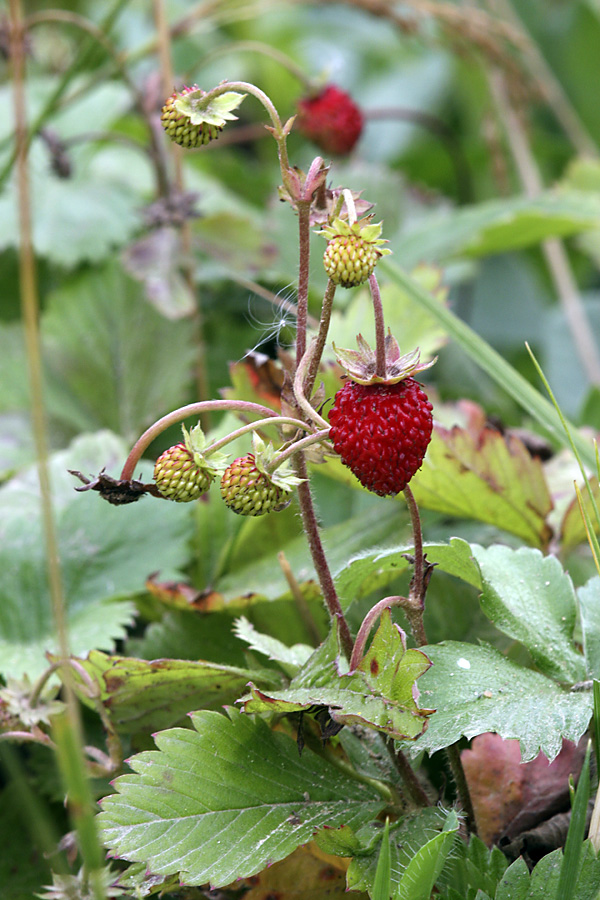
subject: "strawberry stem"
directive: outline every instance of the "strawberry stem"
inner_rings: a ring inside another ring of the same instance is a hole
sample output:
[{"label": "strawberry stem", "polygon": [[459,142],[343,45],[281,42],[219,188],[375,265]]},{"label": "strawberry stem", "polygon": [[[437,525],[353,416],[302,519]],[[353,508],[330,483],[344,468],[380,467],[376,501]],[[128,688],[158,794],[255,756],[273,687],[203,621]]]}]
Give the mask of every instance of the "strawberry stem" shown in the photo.
[{"label": "strawberry stem", "polygon": [[[329,427],[313,434],[310,434],[303,438],[296,441],[280,453],[275,456],[267,468],[271,472],[278,468],[285,460],[315,443],[321,442],[326,439],[329,433]],[[304,425],[305,430],[308,427]]]},{"label": "strawberry stem", "polygon": [[353,642],[347,621],[342,610],[320,536],[320,532],[310,489],[306,460],[303,453],[299,453],[296,459],[296,474],[303,480],[297,489],[301,516],[304,529],[325,602],[333,622],[338,624],[342,649],[348,660],[352,654]]},{"label": "strawberry stem", "polygon": [[[308,288],[310,253],[310,208],[314,193],[322,183],[323,161],[318,156],[311,165],[305,179],[303,197],[296,201],[299,223],[299,263],[297,333],[296,346],[296,371],[294,383],[294,391],[298,405],[312,422],[316,420],[317,414],[304,396],[303,390],[305,373],[311,358],[306,348],[306,323],[308,303]],[[295,467],[297,476],[302,479],[297,490],[299,506],[304,530],[325,603],[333,622],[338,624],[342,650],[349,660],[352,652],[353,642],[349,627],[341,606],[320,536],[320,531],[311,493],[305,454],[300,451],[295,457]],[[328,423],[319,416],[321,426],[328,427]]]},{"label": "strawberry stem", "polygon": [[329,278],[323,300],[319,328],[314,349],[308,362],[306,374],[304,378],[303,391],[304,396],[310,397],[316,378],[327,338],[329,327],[333,303],[337,285]]},{"label": "strawberry stem", "polygon": [[390,596],[384,598],[373,606],[366,615],[358,631],[350,659],[349,668],[349,674],[352,674],[358,667],[363,657],[367,639],[374,623],[384,610],[394,606],[403,605],[406,598],[399,596]]},{"label": "strawberry stem", "polygon": [[322,428],[329,428],[329,423],[313,409],[304,392],[304,385],[306,372],[311,366],[313,355],[317,347],[318,338],[314,338],[307,350],[299,360],[293,385],[294,396],[298,405],[309,419]]},{"label": "strawberry stem", "polygon": [[420,646],[425,646],[428,642],[423,619],[427,581],[425,577],[425,560],[423,550],[422,534],[419,510],[412,492],[407,484],[403,491],[410,515],[413,534],[414,552],[414,570],[409,592],[409,596],[402,605],[404,609],[416,642]]},{"label": "strawberry stem", "polygon": [[385,326],[383,309],[379,287],[376,276],[373,272],[369,277],[369,284],[373,306],[375,325],[376,353],[376,375],[385,380],[386,374],[385,333]]},{"label": "strawberry stem", "polygon": [[200,401],[183,406],[171,412],[155,422],[138,439],[131,450],[123,467],[120,478],[124,481],[130,481],[133,477],[134,471],[142,455],[153,440],[169,427],[193,415],[200,415],[209,411],[233,410],[256,414],[265,417],[279,417],[275,411],[259,404],[245,401],[212,400],[208,401]]},{"label": "strawberry stem", "polygon": [[[207,457],[233,441],[247,433],[259,430],[270,425],[280,426],[287,425],[291,425],[304,431],[311,432],[311,426],[298,419],[289,417],[281,417],[277,416],[270,419],[266,422],[262,420],[255,422],[248,423],[209,445],[203,450],[203,456]],[[311,433],[309,439],[315,436]],[[269,468],[275,468],[278,466],[273,466]]]}]

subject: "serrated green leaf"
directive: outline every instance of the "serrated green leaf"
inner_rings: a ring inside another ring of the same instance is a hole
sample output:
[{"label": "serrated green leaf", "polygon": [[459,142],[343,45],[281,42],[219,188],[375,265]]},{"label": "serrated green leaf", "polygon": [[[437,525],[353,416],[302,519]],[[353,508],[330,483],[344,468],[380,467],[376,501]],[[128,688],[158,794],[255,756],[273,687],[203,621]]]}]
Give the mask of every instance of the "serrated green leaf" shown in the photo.
[{"label": "serrated green leaf", "polygon": [[[87,658],[79,663],[98,688],[98,698],[105,707],[109,717],[117,731],[128,733],[164,729],[176,723],[193,709],[220,709],[224,704],[233,702],[243,691],[251,676],[260,681],[258,672],[199,660],[159,659],[150,661],[109,655],[93,650]],[[74,678],[82,700],[90,705],[86,685],[75,672]],[[277,679],[264,672],[264,683],[276,683]]]},{"label": "serrated green leaf", "polygon": [[[111,434],[105,432],[76,439],[68,450],[54,454],[49,461],[64,591],[66,600],[70,648],[75,655],[84,655],[92,648],[112,650],[115,639],[122,638],[134,612],[133,604],[126,599],[142,589],[149,574],[160,567],[167,577],[186,561],[189,517],[177,504],[160,503],[152,498],[142,498],[143,513],[135,506],[113,507],[92,492],[76,493],[74,488],[80,484],[67,470],[74,469],[95,473],[104,465],[110,470],[121,463],[126,453],[125,444]],[[47,580],[37,472],[31,467],[0,488],[0,565],[3,572],[0,601],[0,671],[19,677],[25,673],[34,679],[47,666],[45,652],[57,652],[58,646]]]},{"label": "serrated green leaf", "polygon": [[358,783],[307,749],[300,758],[295,742],[283,734],[271,732],[266,724],[230,709],[227,717],[215,712],[202,711],[191,715],[194,730],[175,729],[157,734],[155,738],[158,750],[142,753],[129,760],[135,774],[122,776],[114,782],[119,793],[105,798],[99,818],[106,844],[121,857],[145,863],[158,875],[179,871],[183,884],[196,885],[208,882],[217,887],[257,873],[269,863],[282,859],[324,826],[356,828],[374,818],[385,804],[372,788]]},{"label": "serrated green leaf", "polygon": [[484,429],[478,436],[457,426],[450,430],[436,424],[422,467],[410,483],[418,505],[451,515],[486,522],[520,537],[527,543],[537,547],[546,547],[552,533],[545,520],[552,507],[552,502],[539,459],[532,457],[520,439],[503,435],[494,429]]},{"label": "serrated green leaf", "polygon": [[545,557],[537,550],[525,547],[516,550],[500,545],[484,548],[473,544],[473,554],[481,569],[483,590],[480,600],[482,608],[491,621],[502,631],[525,645],[541,671],[560,681],[573,683],[586,677],[585,659],[573,648],[573,634],[577,614],[575,594],[571,580],[555,557]]},{"label": "serrated green leaf", "polygon": [[576,743],[587,729],[592,711],[592,698],[584,692],[570,692],[540,673],[524,668],[509,660],[493,648],[455,642],[445,642],[423,648],[432,661],[432,667],[419,682],[422,701],[437,710],[430,718],[426,732],[412,744],[405,745],[412,752],[426,750],[431,753],[455,743],[463,735],[469,738],[490,731],[496,732],[506,739],[511,738],[519,739],[523,761],[529,761],[542,752],[552,761],[560,751],[563,737]]},{"label": "serrated green leaf", "polygon": [[[341,567],[334,571],[336,587],[343,605],[347,606],[350,602],[384,587],[410,566],[405,554],[414,554],[414,548],[411,544],[402,547],[383,550],[367,551],[352,557]],[[428,561],[435,564],[438,569],[459,578],[480,589],[482,585],[479,568],[473,557],[470,545],[460,538],[451,538],[450,543],[425,543],[424,548]]]},{"label": "serrated green leaf", "polygon": [[429,659],[419,650],[405,648],[403,636],[392,622],[390,611],[382,613],[380,625],[369,649],[355,672],[339,676],[333,662],[329,663],[324,657],[324,677],[311,678],[311,686],[304,686],[303,673],[286,690],[270,692],[260,691],[251,683],[251,698],[245,701],[244,710],[249,713],[295,712],[316,706],[326,706],[332,719],[340,724],[359,724],[374,728],[395,738],[413,738],[422,733],[431,710],[419,708],[415,698],[415,682],[429,667]]},{"label": "serrated green leaf", "polygon": [[600,578],[595,576],[577,591],[579,606],[587,673],[588,678],[600,678]]}]

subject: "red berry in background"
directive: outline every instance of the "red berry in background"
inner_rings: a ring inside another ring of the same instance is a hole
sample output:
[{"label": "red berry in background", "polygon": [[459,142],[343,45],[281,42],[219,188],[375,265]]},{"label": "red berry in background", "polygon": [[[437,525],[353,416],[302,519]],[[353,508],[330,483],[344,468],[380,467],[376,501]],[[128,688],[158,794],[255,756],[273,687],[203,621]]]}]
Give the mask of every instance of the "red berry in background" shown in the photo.
[{"label": "red berry in background", "polygon": [[350,153],[362,133],[364,120],[361,110],[347,93],[333,85],[327,85],[319,94],[305,97],[298,102],[296,124],[298,129],[303,135],[311,140],[324,152],[341,155]]},{"label": "red berry in background", "polygon": [[349,380],[336,395],[334,405],[329,414],[331,429],[329,435],[335,450],[346,465],[366,488],[382,496],[395,495],[402,491],[421,466],[433,430],[432,405],[418,382],[408,377],[394,384],[377,383],[364,385]]}]

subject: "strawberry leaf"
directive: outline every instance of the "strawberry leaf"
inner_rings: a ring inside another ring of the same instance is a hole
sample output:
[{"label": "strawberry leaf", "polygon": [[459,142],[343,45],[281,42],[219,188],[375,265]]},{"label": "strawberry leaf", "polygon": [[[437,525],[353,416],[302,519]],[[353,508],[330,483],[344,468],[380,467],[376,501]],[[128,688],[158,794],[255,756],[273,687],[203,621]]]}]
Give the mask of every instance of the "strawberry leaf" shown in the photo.
[{"label": "strawberry leaf", "polygon": [[[242,693],[250,677],[272,684],[277,682],[272,673],[263,673],[199,660],[161,659],[151,661],[110,655],[93,650],[86,659],[80,662],[81,667],[98,687],[98,696],[115,728],[122,732],[152,731],[173,725],[193,709],[220,709],[225,703],[232,702]],[[90,702],[86,683],[74,672],[75,685],[82,700],[93,708],[95,704]]]},{"label": "strawberry leaf", "polygon": [[[123,507],[113,507],[91,492],[80,494],[74,490],[78,483],[68,471],[71,467],[94,473],[105,464],[110,468],[126,457],[126,445],[111,434],[105,432],[77,439],[69,449],[53,455],[49,460],[66,610],[70,649],[76,655],[85,654],[92,648],[112,650],[115,640],[124,637],[126,626],[132,622],[134,607],[129,598],[141,590],[148,575],[159,567],[168,578],[187,558],[187,536],[190,518],[178,505],[143,497],[144,511],[142,516],[134,504]],[[31,467],[0,488],[0,565],[4,573],[0,606],[0,671],[19,678],[25,673],[33,679],[47,667],[46,652],[57,652],[58,643],[48,586],[37,472]],[[140,468],[148,474],[148,465]]]},{"label": "strawberry leaf", "polygon": [[193,730],[176,728],[154,736],[158,749],[136,755],[129,762],[135,774],[120,776],[115,783],[118,793],[104,799],[99,820],[106,844],[119,856],[132,861],[144,862],[157,874],[179,873],[183,884],[223,886],[237,878],[253,876],[268,864],[284,858],[321,828],[348,825],[355,830],[376,816],[386,804],[373,788],[357,782],[307,749],[300,758],[295,742],[282,733],[271,732],[265,723],[228,709],[228,716],[204,710],[191,715]]},{"label": "strawberry leaf", "polygon": [[537,550],[526,548],[515,550],[502,545],[495,545],[487,549],[473,544],[473,554],[481,569],[483,590],[480,601],[483,610],[497,628],[526,646],[540,671],[559,681],[573,683],[586,677],[585,659],[573,647],[573,636],[577,615],[576,598],[571,579],[554,556],[545,557]]},{"label": "strawberry leaf", "polygon": [[312,657],[307,664],[311,676],[303,669],[286,690],[264,693],[251,684],[251,698],[244,702],[245,712],[279,712],[286,713],[307,710],[314,706],[325,706],[334,722],[341,724],[358,724],[374,728],[393,737],[414,739],[425,729],[428,717],[432,711],[418,707],[415,681],[429,668],[430,662],[422,651],[414,649],[406,650],[402,633],[392,622],[390,613],[387,609],[381,617],[381,623],[367,653],[353,673],[339,675],[332,637],[314,653],[318,665]]},{"label": "strawberry leaf", "polygon": [[[439,874],[439,870],[451,848],[458,825],[458,819],[453,811],[446,814],[440,809],[425,809],[415,814],[403,817],[389,828],[389,841],[392,897],[401,900],[429,900],[432,887]],[[358,834],[363,844],[359,852],[355,852],[348,870],[347,883],[350,890],[372,890],[375,882],[377,868],[382,849],[382,834],[379,828],[374,841],[372,830],[365,826]]]},{"label": "strawberry leaf", "polygon": [[588,692],[568,692],[554,681],[539,673],[516,664],[491,647],[449,641],[423,648],[432,661],[431,669],[424,675],[419,684],[423,700],[437,711],[430,717],[427,731],[412,744],[407,744],[407,749],[414,753],[423,750],[433,753],[456,742],[464,735],[468,738],[490,731],[496,732],[506,739],[515,738],[520,740],[522,758],[526,763],[542,751],[551,762],[561,750],[563,737],[576,743],[587,729],[592,711],[592,699]]}]

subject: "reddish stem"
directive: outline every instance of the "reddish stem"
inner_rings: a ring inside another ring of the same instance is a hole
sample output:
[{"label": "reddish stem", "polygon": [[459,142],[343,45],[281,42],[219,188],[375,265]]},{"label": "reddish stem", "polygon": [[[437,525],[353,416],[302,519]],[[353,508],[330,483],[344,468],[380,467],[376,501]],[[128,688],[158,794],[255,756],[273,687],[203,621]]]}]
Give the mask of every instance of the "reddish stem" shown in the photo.
[{"label": "reddish stem", "polygon": [[364,648],[370,632],[374,623],[384,610],[393,606],[402,605],[406,602],[404,597],[398,596],[391,596],[382,599],[371,608],[365,617],[361,625],[355,641],[350,660],[349,671],[351,673],[357,669],[364,654]]},{"label": "reddish stem", "polygon": [[379,287],[376,276],[373,272],[369,277],[369,284],[373,306],[375,325],[376,351],[376,375],[384,379],[386,375],[385,334],[385,326],[383,309]]},{"label": "reddish stem", "polygon": [[305,479],[298,487],[298,496],[301,515],[305,533],[308,541],[314,566],[318,576],[323,596],[333,622],[338,624],[342,649],[347,658],[351,657],[353,646],[352,638],[348,624],[343,613],[326,557],[322,543],[318,524],[311,495],[306,460],[303,453],[299,453],[296,460],[296,470],[298,477]]},{"label": "reddish stem", "polygon": [[275,417],[279,414],[273,410],[256,403],[241,401],[211,400],[209,401],[199,401],[179,408],[162,417],[147,429],[136,442],[129,454],[121,472],[120,479],[128,481],[133,478],[135,469],[142,455],[152,441],[170,426],[179,422],[192,415],[199,415],[208,411],[235,410],[252,413],[266,417]]}]

